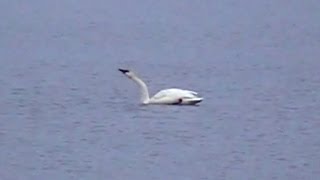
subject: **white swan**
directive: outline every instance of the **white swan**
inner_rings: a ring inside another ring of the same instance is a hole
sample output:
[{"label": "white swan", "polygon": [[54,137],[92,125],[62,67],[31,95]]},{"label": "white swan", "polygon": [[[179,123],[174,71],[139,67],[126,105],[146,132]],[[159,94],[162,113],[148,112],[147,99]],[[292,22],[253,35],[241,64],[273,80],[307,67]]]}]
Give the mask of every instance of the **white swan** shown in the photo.
[{"label": "white swan", "polygon": [[140,98],[142,104],[156,104],[177,105],[194,105],[201,102],[203,98],[197,96],[197,93],[193,91],[186,90],[173,88],[169,89],[162,90],[155,94],[154,96],[150,98],[149,95],[148,87],[146,85],[136,74],[129,70],[125,69],[119,69],[119,72],[120,71],[130,79],[137,83],[140,89],[141,96],[141,100]]}]

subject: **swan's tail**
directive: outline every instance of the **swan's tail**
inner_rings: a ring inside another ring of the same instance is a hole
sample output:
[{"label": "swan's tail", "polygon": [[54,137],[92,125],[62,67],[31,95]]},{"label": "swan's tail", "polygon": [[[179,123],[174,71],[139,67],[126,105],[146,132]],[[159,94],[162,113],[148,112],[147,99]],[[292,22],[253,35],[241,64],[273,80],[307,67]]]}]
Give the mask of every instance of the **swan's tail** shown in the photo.
[{"label": "swan's tail", "polygon": [[190,105],[194,105],[199,103],[203,101],[203,98],[198,97],[196,98],[191,98],[183,99],[181,104]]}]

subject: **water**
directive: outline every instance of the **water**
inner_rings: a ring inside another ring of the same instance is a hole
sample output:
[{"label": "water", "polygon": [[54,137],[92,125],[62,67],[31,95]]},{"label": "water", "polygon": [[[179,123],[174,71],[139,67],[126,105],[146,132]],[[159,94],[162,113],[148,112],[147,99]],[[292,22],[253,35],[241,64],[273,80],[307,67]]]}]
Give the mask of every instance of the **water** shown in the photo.
[{"label": "water", "polygon": [[[28,1],[0,1],[0,30],[0,174],[1,180],[80,179],[111,179],[115,180],[136,179],[231,180],[266,179],[317,179],[320,175],[320,110],[320,78],[319,73],[320,39],[318,17],[320,3],[316,1],[270,1],[266,2],[225,0],[221,1],[140,1],[136,4],[132,1],[75,1],[69,0],[48,2],[32,0]],[[177,87],[195,90],[206,99],[197,107],[178,106],[138,106],[138,91],[136,86],[116,69],[120,67],[134,69],[148,84],[152,93],[163,88]]]}]

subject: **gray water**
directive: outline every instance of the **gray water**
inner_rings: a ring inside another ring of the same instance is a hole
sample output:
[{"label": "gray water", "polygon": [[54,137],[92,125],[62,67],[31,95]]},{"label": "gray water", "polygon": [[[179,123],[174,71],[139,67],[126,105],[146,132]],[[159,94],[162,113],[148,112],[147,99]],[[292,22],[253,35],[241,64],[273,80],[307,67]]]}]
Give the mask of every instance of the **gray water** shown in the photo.
[{"label": "gray water", "polygon": [[[85,180],[89,179],[136,180],[255,180],[286,179],[290,180],[319,179],[320,173],[320,26],[319,19],[320,5],[319,1],[284,0],[258,1],[249,0],[157,1],[150,0],[130,1],[103,0],[89,1],[61,0],[52,1],[22,0],[1,0],[0,8],[0,180],[7,180]],[[176,87],[194,90],[206,99],[198,106],[140,106],[137,86],[116,70],[120,67],[132,69],[146,81],[152,94],[164,88]]]}]

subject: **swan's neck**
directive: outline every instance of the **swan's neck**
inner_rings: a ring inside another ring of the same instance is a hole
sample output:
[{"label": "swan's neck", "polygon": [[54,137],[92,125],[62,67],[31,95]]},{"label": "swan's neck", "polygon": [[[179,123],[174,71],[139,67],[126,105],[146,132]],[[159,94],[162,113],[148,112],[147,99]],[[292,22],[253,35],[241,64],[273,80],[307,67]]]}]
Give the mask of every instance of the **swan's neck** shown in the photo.
[{"label": "swan's neck", "polygon": [[141,103],[146,104],[148,104],[150,99],[149,96],[148,88],[144,82],[139,78],[137,77],[133,77],[132,80],[136,82],[139,86],[140,90],[140,99]]}]

